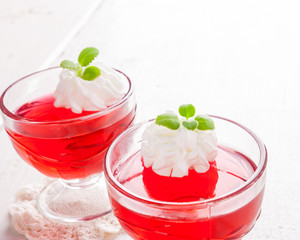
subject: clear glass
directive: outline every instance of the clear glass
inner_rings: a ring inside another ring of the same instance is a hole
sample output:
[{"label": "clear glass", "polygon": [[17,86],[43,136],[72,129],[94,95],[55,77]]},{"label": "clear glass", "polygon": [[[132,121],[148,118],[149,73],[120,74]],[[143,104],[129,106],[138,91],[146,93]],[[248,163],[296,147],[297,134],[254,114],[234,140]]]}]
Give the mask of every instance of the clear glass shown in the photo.
[{"label": "clear glass", "polygon": [[31,101],[30,105],[39,104],[39,99],[52,95],[58,83],[61,68],[55,67],[31,74],[17,81],[7,88],[1,96],[0,103],[5,129],[8,134],[17,153],[30,165],[46,176],[59,179],[46,187],[42,192],[38,200],[38,205],[41,212],[51,219],[67,222],[77,222],[89,220],[99,217],[111,211],[111,207],[107,199],[104,181],[100,181],[103,170],[103,160],[108,147],[117,136],[131,125],[135,117],[136,105],[132,83],[126,75],[118,71],[128,91],[120,101],[106,109],[83,116],[60,120],[36,121],[17,114],[18,109]]},{"label": "clear glass", "polygon": [[141,148],[142,136],[145,129],[153,120],[132,126],[118,137],[109,148],[104,163],[104,170],[108,192],[113,209],[115,215],[124,229],[133,239],[140,240],[187,240],[192,239],[196,240],[201,239],[242,239],[253,227],[260,214],[266,178],[267,151],[262,141],[251,131],[245,127],[237,123],[230,120],[215,116],[211,116],[215,122],[218,141],[218,146],[227,147],[240,153],[251,159],[255,167],[251,176],[241,185],[235,189],[230,191],[223,195],[209,199],[199,201],[187,202],[174,202],[160,201],[138,195],[135,191],[129,190],[120,183],[115,176],[120,173],[122,164],[138,155]]}]

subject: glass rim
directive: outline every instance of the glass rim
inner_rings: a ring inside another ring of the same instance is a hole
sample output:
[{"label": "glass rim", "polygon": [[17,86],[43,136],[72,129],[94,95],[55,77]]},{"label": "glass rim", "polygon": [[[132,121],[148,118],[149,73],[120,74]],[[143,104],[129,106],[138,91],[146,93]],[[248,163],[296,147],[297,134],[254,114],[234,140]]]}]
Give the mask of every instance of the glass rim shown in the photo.
[{"label": "glass rim", "polygon": [[141,126],[150,123],[154,121],[154,119],[144,121],[140,123],[134,125],[130,127],[125,131],[118,136],[109,147],[104,160],[104,173],[107,181],[119,192],[129,198],[149,205],[171,207],[184,207],[197,206],[205,204],[214,204],[234,197],[238,195],[248,189],[258,181],[265,171],[267,163],[267,151],[266,147],[261,139],[252,131],[243,125],[236,122],[232,120],[214,115],[209,115],[210,117],[226,121],[235,125],[241,128],[247,132],[255,141],[259,149],[259,153],[260,153],[258,166],[252,175],[245,183],[238,187],[220,196],[208,199],[188,202],[173,202],[157,200],[143,197],[128,190],[120,183],[117,180],[113,175],[111,170],[109,166],[110,161],[108,161],[112,153],[112,149],[115,147],[119,140],[129,133],[137,129]]},{"label": "glass rim", "polygon": [[121,71],[114,68],[111,68],[114,70],[123,75],[126,79],[129,85],[128,90],[125,94],[124,97],[114,104],[104,109],[98,111],[92,114],[87,115],[79,117],[69,118],[71,119],[65,119],[53,121],[40,121],[32,120],[18,116],[7,108],[4,103],[4,100],[7,92],[20,82],[38,74],[53,70],[57,70],[61,68],[58,66],[54,66],[56,67],[52,67],[34,72],[23,77],[17,80],[8,86],[1,95],[0,100],[0,109],[4,115],[5,114],[8,117],[16,121],[23,122],[29,124],[62,124],[62,123],[66,124],[84,120],[87,120],[99,117],[107,114],[126,103],[131,97],[133,95],[134,91],[134,85],[133,83],[127,75]]}]

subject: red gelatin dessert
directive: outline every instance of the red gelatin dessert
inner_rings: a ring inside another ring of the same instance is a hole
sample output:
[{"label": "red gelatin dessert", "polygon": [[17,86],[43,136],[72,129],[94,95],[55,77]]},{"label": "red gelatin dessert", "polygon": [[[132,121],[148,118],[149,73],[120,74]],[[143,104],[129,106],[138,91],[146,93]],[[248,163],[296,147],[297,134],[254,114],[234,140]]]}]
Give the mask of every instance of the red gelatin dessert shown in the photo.
[{"label": "red gelatin dessert", "polygon": [[[127,113],[121,108],[115,110],[105,115],[97,115],[89,120],[85,120],[83,116],[89,116],[98,112],[92,111],[84,111],[80,114],[72,112],[71,110],[61,107],[58,108],[53,105],[55,100],[52,94],[25,104],[16,111],[16,115],[28,120],[40,122],[35,125],[19,124],[17,128],[18,132],[6,129],[11,138],[14,146],[19,155],[40,172],[50,177],[68,179],[86,178],[86,177],[103,171],[102,162],[104,158],[107,148],[116,137],[123,131],[130,126],[135,116],[135,108]],[[77,124],[71,123],[63,123],[64,127],[60,127],[60,121],[77,118],[82,118]],[[54,126],[53,122],[57,122],[56,127]]]},{"label": "red gelatin dessert", "polygon": [[[108,152],[105,163],[105,172],[108,184],[108,190],[115,215],[126,232],[135,240],[211,240],[240,239],[250,231],[259,216],[264,191],[266,155],[262,143],[258,147],[249,132],[237,124],[228,120],[217,117],[212,117],[218,121],[222,143],[217,144],[214,132],[214,123],[210,117],[197,115],[194,119],[194,110],[185,105],[179,113],[187,119],[180,119],[173,113],[168,112],[157,117],[155,121],[151,121],[133,127],[121,135],[111,146]],[[227,147],[233,145],[254,157],[253,161],[242,151],[237,151],[235,147]],[[254,148],[259,154],[253,155]],[[254,178],[258,170],[261,174]],[[238,134],[231,134],[230,128],[233,132]],[[257,162],[262,165],[258,168]]]},{"label": "red gelatin dessert", "polygon": [[197,173],[194,169],[190,169],[187,176],[181,177],[177,177],[163,176],[159,175],[153,171],[151,167],[148,168],[144,167],[142,174],[143,179],[143,183],[148,194],[152,198],[158,200],[165,201],[178,202],[197,201],[200,199],[206,199],[211,198],[215,196],[215,190],[218,179],[218,173],[217,168],[215,160],[214,162],[210,163],[210,167],[208,171],[204,173]]}]

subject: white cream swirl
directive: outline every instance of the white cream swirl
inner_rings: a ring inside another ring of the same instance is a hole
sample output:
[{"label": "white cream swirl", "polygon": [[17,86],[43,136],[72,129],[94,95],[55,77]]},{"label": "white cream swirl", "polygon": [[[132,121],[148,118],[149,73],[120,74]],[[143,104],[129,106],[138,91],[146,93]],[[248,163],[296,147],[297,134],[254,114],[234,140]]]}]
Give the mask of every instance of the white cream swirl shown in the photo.
[{"label": "white cream swirl", "polygon": [[124,83],[124,79],[125,77],[113,69],[108,67],[101,63],[95,65],[101,70],[101,75],[92,81],[86,81],[79,77],[74,72],[65,69],[61,72],[60,76],[60,80],[54,93],[55,100],[54,105],[56,107],[64,107],[71,110],[75,113],[81,113],[83,110],[88,111],[96,111],[107,108],[107,107],[116,103],[125,96],[126,86]]},{"label": "white cream swirl", "polygon": [[205,131],[196,129],[193,131],[189,130],[182,126],[176,130],[172,130],[162,126],[152,123],[147,128],[143,134],[143,139],[141,148],[141,152],[145,167],[152,167],[153,171],[162,176],[181,177],[188,175],[189,169],[195,169],[196,172],[203,173],[207,171],[210,167],[209,162],[214,161],[217,155],[217,139],[214,130],[205,130]]}]

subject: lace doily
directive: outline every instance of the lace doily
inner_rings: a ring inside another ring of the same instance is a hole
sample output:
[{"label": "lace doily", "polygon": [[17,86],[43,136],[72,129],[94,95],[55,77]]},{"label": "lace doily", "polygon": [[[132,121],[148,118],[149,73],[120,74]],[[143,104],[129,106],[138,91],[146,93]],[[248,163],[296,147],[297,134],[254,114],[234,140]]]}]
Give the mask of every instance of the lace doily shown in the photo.
[{"label": "lace doily", "polygon": [[108,238],[112,235],[118,234],[121,230],[121,228],[116,218],[111,213],[99,219],[83,223],[75,223],[69,224],[53,222],[43,216],[37,208],[36,199],[42,188],[45,186],[46,182],[42,182],[24,187],[17,192],[15,201],[10,205],[9,210],[12,220],[13,225],[18,232],[25,235],[30,240],[100,240]]}]

